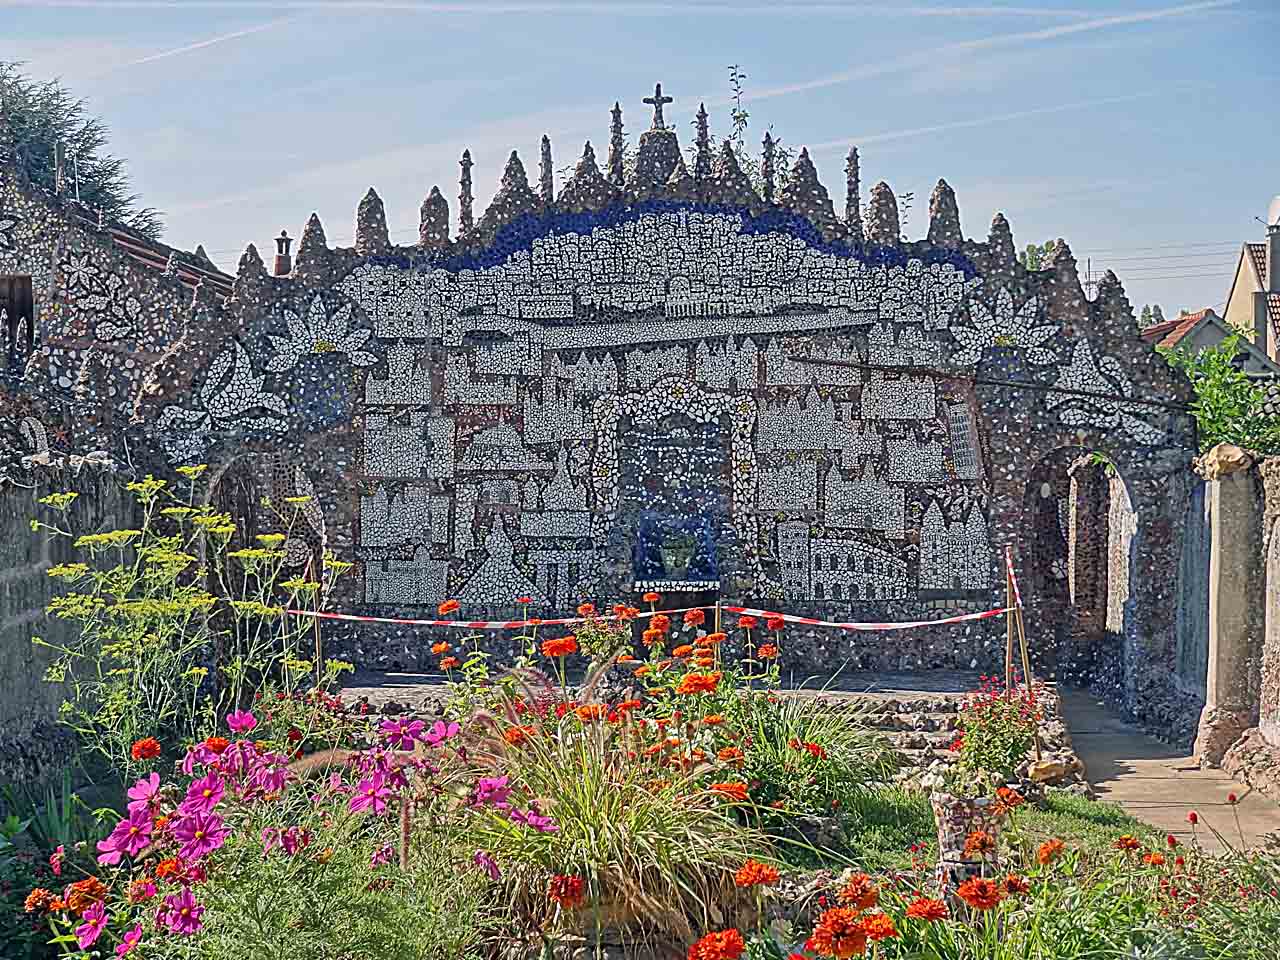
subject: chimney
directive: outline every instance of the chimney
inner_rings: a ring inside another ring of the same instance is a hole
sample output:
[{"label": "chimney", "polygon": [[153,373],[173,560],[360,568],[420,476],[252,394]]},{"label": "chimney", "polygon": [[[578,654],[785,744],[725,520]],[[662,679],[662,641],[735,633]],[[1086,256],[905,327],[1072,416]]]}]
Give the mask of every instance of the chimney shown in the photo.
[{"label": "chimney", "polygon": [[292,269],[292,261],[290,250],[292,240],[287,234],[287,230],[282,230],[280,235],[276,240],[277,250],[274,262],[274,275],[278,277],[290,275]]},{"label": "chimney", "polygon": [[1267,218],[1267,242],[1265,259],[1267,272],[1266,281],[1266,288],[1268,293],[1280,293],[1280,195],[1273,198],[1269,206]]}]

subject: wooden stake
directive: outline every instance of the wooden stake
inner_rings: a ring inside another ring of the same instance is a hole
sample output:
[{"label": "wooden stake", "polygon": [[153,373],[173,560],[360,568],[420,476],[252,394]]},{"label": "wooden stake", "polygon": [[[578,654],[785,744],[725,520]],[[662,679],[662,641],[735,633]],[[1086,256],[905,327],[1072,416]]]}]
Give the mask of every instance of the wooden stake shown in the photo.
[{"label": "wooden stake", "polygon": [[1014,607],[1011,569],[1008,565],[1008,558],[1006,554],[1006,606],[1009,611],[1006,615],[1006,666],[1005,675],[1006,691],[1011,693],[1013,686],[1014,626],[1016,614]]}]

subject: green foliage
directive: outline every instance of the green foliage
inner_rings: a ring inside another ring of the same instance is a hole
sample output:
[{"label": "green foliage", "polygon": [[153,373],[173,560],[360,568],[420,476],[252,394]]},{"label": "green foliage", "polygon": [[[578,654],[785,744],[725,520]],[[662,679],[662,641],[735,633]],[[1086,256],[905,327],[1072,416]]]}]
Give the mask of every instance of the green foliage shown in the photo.
[{"label": "green foliage", "polygon": [[[0,842],[0,945],[6,960],[50,960],[58,955],[58,951],[47,945],[50,934],[39,918],[26,913],[24,906],[28,892],[36,887],[49,887],[53,882],[49,868],[29,849],[24,849],[7,842]],[[19,831],[7,838],[21,840],[23,832]],[[4,833],[7,828],[0,828],[0,833]]]},{"label": "green foliage", "polygon": [[229,549],[236,528],[229,516],[197,504],[202,467],[182,469],[191,482],[182,493],[151,477],[127,485],[137,502],[140,526],[76,536],[71,527],[74,494],[55,494],[40,501],[56,515],[52,523],[32,521],[33,531],[69,542],[80,559],[49,568],[48,575],[64,583],[67,591],[51,600],[48,613],[74,627],[66,642],[34,641],[56,653],[46,678],[64,684],[69,693],[60,713],[64,721],[79,733],[85,746],[131,776],[138,760],[130,754],[133,742],[148,736],[191,743],[213,727],[216,717],[245,704],[253,691],[270,682],[288,694],[311,680],[330,681],[340,664],[319,665],[302,657],[314,626],[305,618],[284,616],[285,607],[317,610],[344,565],[327,559],[319,582],[288,575],[282,546],[298,515],[299,504],[286,504],[278,516],[286,532],[262,535],[256,548]]},{"label": "green foliage", "polygon": [[0,798],[12,817],[24,817],[29,838],[38,849],[50,851],[61,845],[67,848],[96,839],[101,835],[100,824],[103,817],[113,811],[101,809],[92,810],[73,788],[73,772],[70,766],[63,768],[58,785],[46,784],[43,790],[35,790],[25,784],[6,784],[0,788]]},{"label": "green foliage", "polygon": [[1265,454],[1280,454],[1280,419],[1265,413],[1266,391],[1234,364],[1240,349],[1240,335],[1232,335],[1213,347],[1203,348],[1194,353],[1182,348],[1156,348],[1172,366],[1187,375],[1196,394],[1190,410],[1197,423],[1201,451],[1206,451],[1220,443],[1229,443]]},{"label": "green foliage", "polygon": [[1025,688],[1005,689],[997,678],[985,678],[981,688],[963,704],[959,717],[958,760],[947,770],[948,791],[957,796],[981,796],[994,794],[996,788],[1011,780],[1017,767],[1027,756],[1034,743],[1035,732],[1041,713],[1031,693]]},{"label": "green foliage", "polygon": [[22,74],[20,62],[0,61],[0,153],[10,153],[18,165],[33,182],[52,192],[56,185],[57,149],[62,150],[66,189],[74,196],[74,178],[78,178],[80,200],[144,237],[158,240],[163,225],[158,210],[137,207],[137,196],[131,192],[123,161],[106,153],[107,129],[100,119],[88,115],[84,101],[77,98],[56,80],[39,82]]},{"label": "green foliage", "polygon": [[1018,261],[1025,269],[1032,271],[1044,269],[1049,266],[1049,259],[1056,245],[1056,241],[1051,240],[1040,244],[1031,243],[1027,245],[1025,249],[1018,254]]},{"label": "green foliage", "polygon": [[[737,63],[727,67],[732,105],[730,109],[730,133],[724,138],[730,142],[739,166],[750,180],[757,194],[763,197],[765,180],[759,146],[747,144],[746,134],[749,124],[750,113],[744,105],[747,75]],[[771,124],[767,129],[774,138],[775,149],[774,162],[774,182],[779,191],[785,182],[795,155],[794,149],[784,144],[781,138],[773,134],[773,128]],[[697,152],[697,146],[695,142],[685,149],[688,156],[688,166],[692,170]],[[713,158],[718,158],[718,139],[713,132],[709,137]]]}]

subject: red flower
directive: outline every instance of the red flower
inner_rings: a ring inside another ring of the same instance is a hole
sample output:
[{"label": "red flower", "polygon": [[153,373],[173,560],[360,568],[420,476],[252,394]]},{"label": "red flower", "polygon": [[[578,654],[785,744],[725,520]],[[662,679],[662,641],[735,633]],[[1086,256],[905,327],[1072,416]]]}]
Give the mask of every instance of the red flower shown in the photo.
[{"label": "red flower", "polygon": [[996,845],[994,838],[985,831],[978,830],[970,833],[966,839],[963,851],[965,856],[976,856],[983,857],[995,851]]},{"label": "red flower", "polygon": [[584,881],[581,877],[565,875],[555,875],[550,880],[548,892],[549,899],[556,903],[563,909],[572,909],[582,905],[585,901]]},{"label": "red flower", "polygon": [[778,870],[772,866],[749,859],[735,872],[735,884],[739,887],[750,887],[760,885],[770,885],[778,881],[780,875]]},{"label": "red flower", "polygon": [[210,736],[204,741],[204,745],[210,750],[216,754],[222,754],[230,745],[230,741],[224,737],[218,736]]},{"label": "red flower", "polygon": [[649,647],[655,646],[663,641],[665,634],[661,631],[651,627],[643,631],[641,639],[644,646]]},{"label": "red flower", "polygon": [[1012,894],[1021,894],[1030,891],[1030,883],[1024,878],[1014,874],[1009,874],[1005,880],[1005,888],[1007,893]]},{"label": "red flower", "polygon": [[665,614],[657,614],[650,619],[650,628],[665,632],[669,630],[671,625],[671,621],[669,616]]},{"label": "red flower", "polygon": [[1136,838],[1130,835],[1123,835],[1114,842],[1113,846],[1117,849],[1125,851],[1135,851],[1141,848],[1141,842]]},{"label": "red flower", "polygon": [[601,704],[588,704],[577,707],[575,711],[577,718],[584,722],[598,721],[604,717],[606,712],[606,707]]},{"label": "red flower", "polygon": [[512,746],[520,746],[527,742],[534,735],[535,731],[532,726],[511,726],[504,731],[503,736],[505,742]]},{"label": "red flower", "polygon": [[1166,842],[1169,848],[1174,848],[1179,847],[1179,842],[1176,837],[1170,834],[1166,838]]},{"label": "red flower", "polygon": [[803,745],[803,749],[812,757],[819,760],[823,760],[827,758],[828,754],[824,748],[818,744],[806,741]]},{"label": "red flower", "polygon": [[646,603],[654,604],[660,601],[661,597],[657,592],[650,591],[643,594],[642,601]]},{"label": "red flower", "polygon": [[860,913],[857,909],[842,907],[828,910],[821,915],[811,936],[804,947],[822,956],[843,959],[865,954],[868,937]]},{"label": "red flower", "polygon": [[756,657],[762,660],[778,658],[778,648],[773,644],[763,644],[756,649]]},{"label": "red flower", "polygon": [[908,905],[906,912],[907,917],[931,922],[943,920],[948,916],[948,910],[944,901],[922,897],[918,897]]},{"label": "red flower", "polygon": [[705,635],[696,641],[696,645],[700,647],[709,647],[717,645],[723,642],[727,639],[727,635],[721,632],[716,632]]},{"label": "red flower", "polygon": [[161,755],[161,745],[155,737],[147,737],[135,741],[131,748],[131,756],[136,761],[154,759]]},{"label": "red flower", "polygon": [[519,604],[526,605],[532,603],[532,598],[527,596],[523,596],[516,599],[516,602]]},{"label": "red flower", "polygon": [[993,909],[1004,896],[1004,890],[992,880],[985,878],[973,878],[959,885],[956,892],[958,896],[975,909],[983,911]]},{"label": "red flower", "polygon": [[433,644],[431,648],[431,653],[438,656],[449,652],[452,646],[447,642],[441,641]]},{"label": "red flower", "polygon": [[290,728],[287,734],[287,739],[292,743],[299,743],[303,738],[301,731],[296,728]]},{"label": "red flower", "polygon": [[740,762],[744,760],[744,755],[741,749],[734,747],[725,747],[718,751],[717,758],[723,762]]},{"label": "red flower", "polygon": [[758,620],[755,616],[745,615],[739,616],[738,624],[739,628],[746,629],[752,629],[758,627]]},{"label": "red flower", "polygon": [[683,622],[686,626],[695,627],[701,625],[705,622],[706,618],[705,612],[701,609],[693,609],[686,612],[683,617]]},{"label": "red flower", "polygon": [[737,802],[746,802],[748,799],[748,791],[746,783],[736,782],[724,782],[710,784],[710,790],[715,793],[719,794]]},{"label": "red flower", "polygon": [[783,617],[779,616],[771,616],[766,621],[766,627],[770,630],[776,632],[780,632],[784,629],[785,621]]},{"label": "red flower", "polygon": [[542,653],[546,656],[552,658],[568,656],[578,651],[578,645],[575,636],[571,635],[564,637],[545,640],[541,646]]},{"label": "red flower", "polygon": [[691,946],[688,955],[688,960],[737,960],[745,953],[746,945],[740,933],[735,929],[728,929],[707,934]]},{"label": "red flower", "polygon": [[451,656],[441,660],[439,664],[440,669],[447,671],[457,668],[461,662],[457,657]]},{"label": "red flower", "polygon": [[681,658],[690,656],[694,651],[693,645],[684,644],[679,646],[678,646],[672,650],[672,655]]},{"label": "red flower", "polygon": [[1157,852],[1149,852],[1143,855],[1143,862],[1149,865],[1156,866],[1164,865],[1165,861],[1165,857],[1161,854]]},{"label": "red flower", "polygon": [[460,607],[459,602],[455,599],[449,599],[438,605],[438,615],[442,617],[456,612]]},{"label": "red flower", "polygon": [[861,910],[869,909],[878,905],[879,889],[870,876],[864,873],[853,875],[838,892],[837,897],[842,904]]},{"label": "red flower", "polygon": [[1194,811],[1190,811],[1187,815],[1187,821],[1193,825],[1198,824],[1198,814]]},{"label": "red flower", "polygon": [[577,613],[579,617],[592,617],[596,615],[596,608],[594,604],[589,602],[581,603],[577,608]]},{"label": "red flower", "polygon": [[1227,794],[1227,802],[1229,805],[1233,805],[1237,804],[1238,800],[1237,795],[1233,792]]},{"label": "red flower", "polygon": [[1041,844],[1038,849],[1037,856],[1038,863],[1043,866],[1049,864],[1061,854],[1065,848],[1064,842],[1056,838],[1054,838]]}]

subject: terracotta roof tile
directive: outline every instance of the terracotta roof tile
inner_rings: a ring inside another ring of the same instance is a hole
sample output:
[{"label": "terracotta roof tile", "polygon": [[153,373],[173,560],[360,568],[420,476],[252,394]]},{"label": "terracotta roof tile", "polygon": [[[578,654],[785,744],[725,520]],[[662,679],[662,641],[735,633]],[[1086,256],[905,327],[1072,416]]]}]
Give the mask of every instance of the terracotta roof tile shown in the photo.
[{"label": "terracotta roof tile", "polygon": [[1199,311],[1156,323],[1141,330],[1141,336],[1148,342],[1161,347],[1171,348],[1175,346],[1213,311],[1209,307]]},{"label": "terracotta roof tile", "polygon": [[1266,254],[1266,246],[1262,243],[1246,243],[1245,246],[1254,265],[1264,289],[1267,283]]},{"label": "terracotta roof tile", "polygon": [[[230,296],[234,278],[218,269],[214,264],[200,261],[195,254],[173,248],[160,242],[144,239],[116,224],[107,224],[105,229],[113,244],[138,264],[158,270],[164,270],[171,255],[176,255],[177,278],[187,287],[192,288],[202,281],[205,289],[223,296]],[[84,213],[77,213],[81,221],[96,227],[97,220]]]}]

